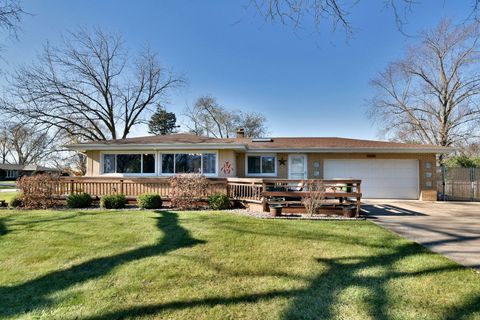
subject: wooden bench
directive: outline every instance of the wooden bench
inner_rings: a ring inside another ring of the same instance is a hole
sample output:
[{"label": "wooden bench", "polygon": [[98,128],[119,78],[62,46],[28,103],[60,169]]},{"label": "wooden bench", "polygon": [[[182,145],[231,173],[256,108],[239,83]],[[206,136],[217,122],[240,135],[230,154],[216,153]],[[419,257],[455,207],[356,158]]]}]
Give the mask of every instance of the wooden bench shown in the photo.
[{"label": "wooden bench", "polygon": [[[357,218],[360,214],[361,204],[361,200],[362,194],[354,192],[343,192],[337,191],[335,192],[323,192],[322,195],[323,199],[327,200],[332,199],[338,200],[338,206],[351,206],[353,203],[355,206],[355,210]],[[312,193],[308,191],[266,191],[261,194],[267,199],[272,197],[281,197],[290,198],[297,197],[301,199],[305,198]],[[265,202],[268,204],[277,204],[284,205],[297,204],[301,204],[303,200],[295,201],[289,201],[285,200],[281,201],[267,201]],[[326,205],[330,205],[335,207],[335,203],[330,203]]]}]

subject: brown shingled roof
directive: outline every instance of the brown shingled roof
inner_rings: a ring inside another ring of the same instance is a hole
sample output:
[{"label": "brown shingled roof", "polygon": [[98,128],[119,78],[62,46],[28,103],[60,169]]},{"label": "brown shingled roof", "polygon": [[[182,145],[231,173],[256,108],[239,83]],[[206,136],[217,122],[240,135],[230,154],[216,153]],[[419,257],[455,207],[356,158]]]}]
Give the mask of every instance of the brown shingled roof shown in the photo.
[{"label": "brown shingled roof", "polygon": [[[124,139],[119,139],[100,141],[94,143],[107,145],[122,144],[167,144],[180,143],[187,144],[210,143],[233,143],[237,139],[219,139],[210,137],[200,136],[189,134],[179,133],[181,134],[162,135],[148,136],[128,138]],[[90,142],[84,144],[90,144]]]},{"label": "brown shingled roof", "polygon": [[[333,148],[407,148],[422,148],[426,146],[421,144],[410,144],[394,142],[383,141],[365,140],[334,137],[278,137],[276,138],[272,138],[272,142],[252,142],[252,139],[245,139],[248,146],[253,149],[258,148]],[[433,147],[430,144],[429,147]]]},{"label": "brown shingled roof", "polygon": [[87,146],[96,145],[122,146],[131,145],[153,145],[184,144],[189,145],[194,144],[198,145],[209,144],[244,146],[251,150],[260,149],[344,149],[370,149],[368,148],[389,149],[393,150],[398,149],[422,150],[426,148],[435,150],[436,149],[445,151],[445,148],[431,145],[398,143],[399,142],[379,141],[332,137],[272,137],[270,141],[256,141],[250,138],[229,138],[221,139],[210,137],[198,136],[190,134],[174,134],[170,135],[148,136],[113,140],[102,141],[80,144],[75,145],[78,147],[83,145]]}]

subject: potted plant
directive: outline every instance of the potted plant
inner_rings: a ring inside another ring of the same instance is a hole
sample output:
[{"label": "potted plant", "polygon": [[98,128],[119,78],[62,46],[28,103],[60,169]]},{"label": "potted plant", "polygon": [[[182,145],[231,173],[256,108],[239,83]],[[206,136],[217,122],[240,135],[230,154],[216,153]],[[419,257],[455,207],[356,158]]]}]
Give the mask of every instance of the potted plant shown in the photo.
[{"label": "potted plant", "polygon": [[282,210],[282,205],[277,204],[273,204],[269,206],[270,212],[270,214],[274,217],[281,216]]}]

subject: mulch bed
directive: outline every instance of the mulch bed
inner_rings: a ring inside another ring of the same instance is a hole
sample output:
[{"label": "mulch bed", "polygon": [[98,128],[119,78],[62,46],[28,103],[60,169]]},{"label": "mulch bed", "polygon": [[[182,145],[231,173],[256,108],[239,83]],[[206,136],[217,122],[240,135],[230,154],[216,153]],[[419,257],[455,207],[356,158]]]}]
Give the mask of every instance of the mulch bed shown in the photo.
[{"label": "mulch bed", "polygon": [[267,212],[261,212],[263,213],[258,212],[250,211],[246,209],[233,209],[231,210],[224,210],[225,212],[247,216],[262,219],[274,219],[297,220],[335,220],[348,221],[365,220],[365,217],[361,216],[359,218],[351,217],[353,218],[346,217],[339,215],[313,215],[304,214],[306,215],[298,214],[293,214],[285,213],[280,216],[273,216]]}]

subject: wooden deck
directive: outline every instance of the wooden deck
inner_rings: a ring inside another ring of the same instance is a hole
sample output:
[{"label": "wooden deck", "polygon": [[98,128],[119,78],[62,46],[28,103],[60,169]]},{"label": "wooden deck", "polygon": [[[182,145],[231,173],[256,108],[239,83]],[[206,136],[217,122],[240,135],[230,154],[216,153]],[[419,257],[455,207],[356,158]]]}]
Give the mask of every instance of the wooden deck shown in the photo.
[{"label": "wooden deck", "polygon": [[275,203],[287,207],[293,205],[297,207],[302,205],[303,199],[312,195],[312,193],[319,193],[324,206],[348,206],[353,205],[355,208],[355,216],[359,217],[361,206],[361,180],[355,179],[332,179],[328,180],[322,179],[294,180],[272,179],[227,178],[228,188],[228,195],[233,199],[243,200],[244,202],[262,203],[264,212],[268,210],[268,205]]},{"label": "wooden deck", "polygon": [[[204,198],[219,193],[228,195],[232,200],[250,204],[260,204],[264,211],[268,210],[268,205],[273,202],[286,207],[294,206],[298,208],[302,206],[302,199],[308,197],[314,192],[320,192],[326,206],[355,206],[356,217],[360,214],[361,195],[361,181],[356,179],[308,180],[295,180],[248,178],[209,178],[207,187],[203,191]],[[63,197],[73,193],[87,193],[96,199],[104,195],[123,194],[127,197],[134,198],[144,193],[155,193],[168,200],[170,193],[170,184],[168,178],[159,178],[81,177],[64,177],[49,182],[37,188],[48,188],[59,197]]]}]

